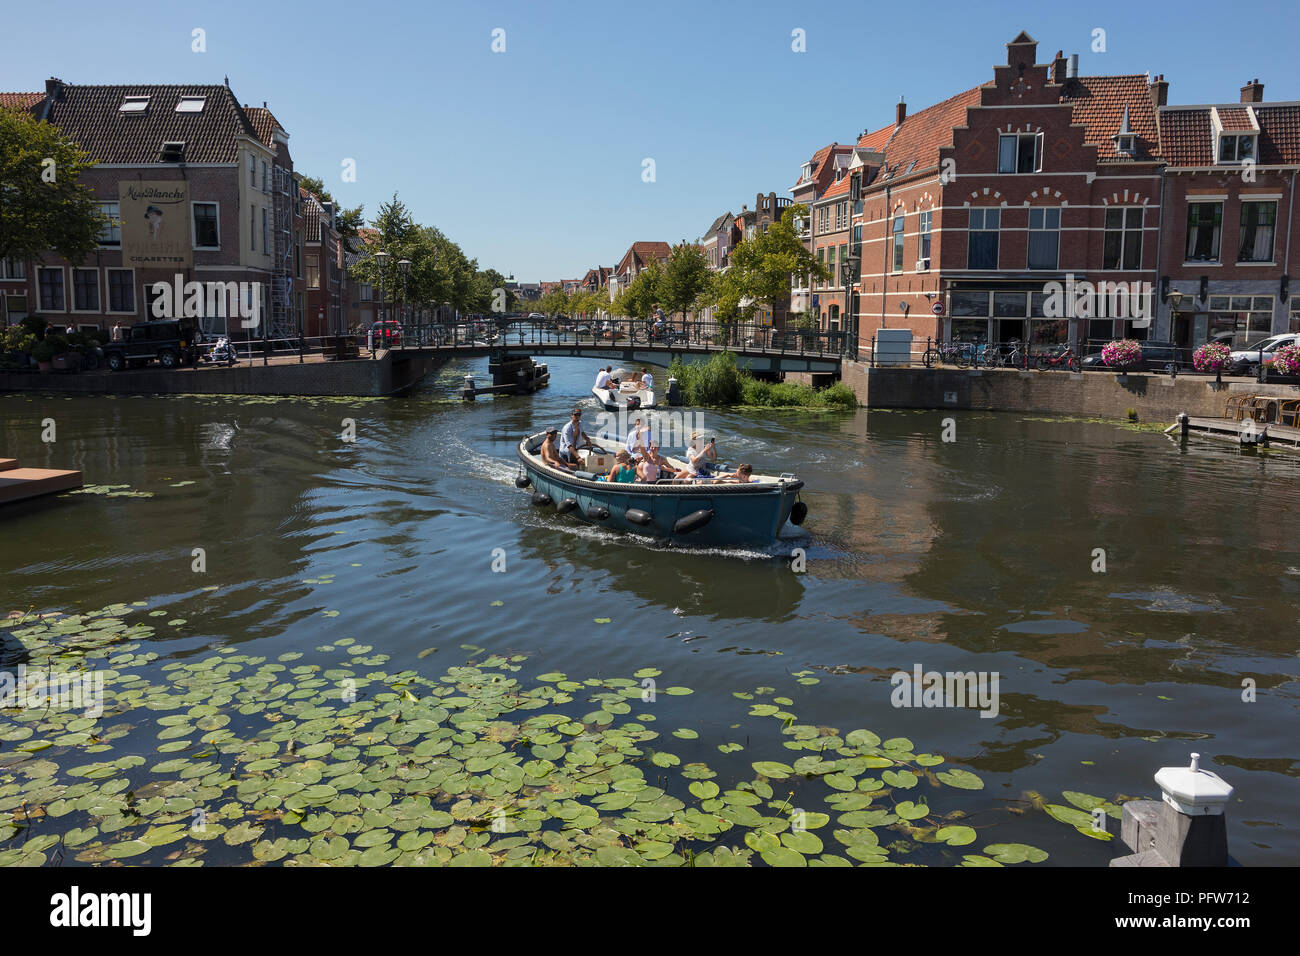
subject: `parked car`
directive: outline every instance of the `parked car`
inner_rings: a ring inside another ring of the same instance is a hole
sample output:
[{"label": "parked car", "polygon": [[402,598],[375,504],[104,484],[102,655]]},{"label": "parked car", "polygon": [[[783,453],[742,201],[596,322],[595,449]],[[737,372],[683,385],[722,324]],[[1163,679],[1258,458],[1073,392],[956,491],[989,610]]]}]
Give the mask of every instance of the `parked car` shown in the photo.
[{"label": "parked car", "polygon": [[385,319],[374,322],[371,327],[372,337],[375,347],[385,348],[400,345],[402,341],[402,329],[399,321],[395,319]]},{"label": "parked car", "polygon": [[1230,374],[1251,375],[1258,373],[1261,353],[1266,361],[1278,348],[1287,345],[1300,344],[1300,333],[1284,333],[1263,339],[1243,349],[1235,349],[1231,352],[1227,368]]},{"label": "parked car", "polygon": [[126,329],[122,341],[111,341],[102,346],[102,352],[109,370],[118,371],[128,367],[144,365],[155,360],[163,367],[168,369],[197,363],[202,332],[193,324],[180,320],[161,320],[137,323]]},{"label": "parked car", "polygon": [[[1171,342],[1141,341],[1142,358],[1130,371],[1143,371],[1169,373],[1175,369],[1181,371],[1191,369],[1190,350],[1180,348]],[[1084,371],[1110,370],[1109,366],[1104,363],[1101,351],[1096,351],[1082,358],[1080,367]]]}]

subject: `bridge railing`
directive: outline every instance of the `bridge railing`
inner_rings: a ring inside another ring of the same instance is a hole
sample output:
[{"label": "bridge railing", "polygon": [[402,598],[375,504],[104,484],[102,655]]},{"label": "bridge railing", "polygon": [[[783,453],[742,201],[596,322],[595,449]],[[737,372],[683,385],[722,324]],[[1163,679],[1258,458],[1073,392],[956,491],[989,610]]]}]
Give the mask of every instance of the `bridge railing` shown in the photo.
[{"label": "bridge railing", "polygon": [[640,347],[669,350],[723,350],[840,357],[849,345],[846,333],[765,326],[754,323],[729,323],[714,321],[665,322],[661,324],[646,320],[558,318],[546,320],[507,320],[488,318],[449,324],[388,324],[369,336],[367,331],[353,331],[361,348],[430,349],[482,349],[486,347],[568,346],[600,348]]}]

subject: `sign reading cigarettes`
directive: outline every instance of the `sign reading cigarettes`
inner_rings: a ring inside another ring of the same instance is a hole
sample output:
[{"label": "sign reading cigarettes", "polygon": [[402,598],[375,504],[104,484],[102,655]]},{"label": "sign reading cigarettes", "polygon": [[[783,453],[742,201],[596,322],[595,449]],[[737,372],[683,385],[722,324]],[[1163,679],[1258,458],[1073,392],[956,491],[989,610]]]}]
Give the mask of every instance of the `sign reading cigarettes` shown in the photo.
[{"label": "sign reading cigarettes", "polygon": [[188,268],[193,264],[189,217],[188,182],[172,180],[153,182],[124,182],[119,185],[119,194],[123,265],[140,268]]}]

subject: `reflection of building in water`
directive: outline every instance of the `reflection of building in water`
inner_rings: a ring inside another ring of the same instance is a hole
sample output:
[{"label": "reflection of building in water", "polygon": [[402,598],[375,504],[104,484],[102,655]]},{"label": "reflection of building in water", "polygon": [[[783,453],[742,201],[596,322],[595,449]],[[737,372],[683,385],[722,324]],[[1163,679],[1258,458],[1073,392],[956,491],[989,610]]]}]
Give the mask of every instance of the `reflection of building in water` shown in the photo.
[{"label": "reflection of building in water", "polygon": [[938,413],[860,412],[852,419],[846,420],[835,445],[838,458],[852,464],[835,475],[820,476],[810,507],[809,523],[815,525],[817,537],[845,555],[841,560],[817,564],[817,576],[861,578],[873,581],[902,581],[916,569],[918,560],[928,551],[938,530],[925,504],[936,494],[933,457],[940,438]]}]

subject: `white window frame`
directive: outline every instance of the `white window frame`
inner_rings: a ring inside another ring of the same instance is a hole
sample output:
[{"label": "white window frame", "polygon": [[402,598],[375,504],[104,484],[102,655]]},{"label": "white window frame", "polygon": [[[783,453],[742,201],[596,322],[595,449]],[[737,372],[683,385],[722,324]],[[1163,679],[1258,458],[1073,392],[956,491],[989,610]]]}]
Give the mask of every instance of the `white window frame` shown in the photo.
[{"label": "white window frame", "polygon": [[174,112],[181,113],[201,113],[205,107],[206,101],[206,96],[186,95],[182,95],[179,99],[175,108]]},{"label": "white window frame", "polygon": [[250,242],[250,251],[257,252],[256,239],[257,220],[256,215],[257,208],[256,204],[250,204],[250,230],[249,234]]},{"label": "white window frame", "polygon": [[[1277,252],[1277,223],[1280,210],[1278,200],[1257,199],[1242,197],[1239,206],[1239,215],[1236,262],[1239,265],[1271,265],[1276,264]],[[1243,221],[1245,216],[1245,208],[1248,204],[1257,205],[1272,205],[1274,214],[1271,228],[1270,247],[1270,254],[1267,259],[1241,259],[1240,241],[1245,225]]]},{"label": "white window frame", "polygon": [[[70,283],[71,296],[66,300],[70,308],[66,311],[70,314],[101,314],[104,310],[100,307],[103,303],[101,271],[98,267],[70,266]],[[94,272],[96,279],[96,293],[97,307],[90,309],[76,309],[76,276],[77,272]]]},{"label": "white window frame", "polygon": [[[1043,132],[1017,132],[1015,133],[999,133],[998,152],[998,175],[1028,175],[1042,172],[1043,165]],[[1034,168],[1023,172],[1019,170],[1020,141],[1026,138],[1034,138]],[[1002,170],[1002,140],[1012,138],[1016,139],[1015,164],[1016,169],[1008,170]]]},{"label": "white window frame", "polygon": [[[1217,136],[1216,155],[1216,164],[1223,165],[1240,165],[1247,162],[1258,163],[1258,133],[1249,131],[1220,131]],[[1240,142],[1243,138],[1252,140],[1251,155],[1248,159],[1241,159],[1240,154]],[[1233,158],[1224,158],[1224,140],[1231,140],[1233,144]]]},{"label": "white window frame", "polygon": [[[1136,271],[1142,268],[1144,238],[1146,222],[1145,207],[1136,205],[1118,205],[1107,207],[1103,215],[1102,228],[1102,252],[1103,268],[1124,271]],[[1120,237],[1119,258],[1114,266],[1105,265],[1106,249],[1106,241],[1109,235],[1117,231]],[[1132,243],[1136,243],[1138,251],[1138,264],[1130,269],[1124,265],[1127,251]],[[1106,225],[1106,219],[1112,211],[1120,213],[1120,225],[1118,229],[1112,229]],[[1127,226],[1128,213],[1134,210],[1140,211],[1141,224],[1134,227]]]},{"label": "white window frame", "polygon": [[108,227],[110,237],[114,231],[117,236],[117,241],[106,243],[102,241],[102,236],[97,238],[97,248],[106,249],[122,249],[121,231],[120,200],[96,201],[102,214],[106,213],[105,207],[109,206],[116,207],[117,213],[112,217],[114,224]]},{"label": "white window frame", "polygon": [[[0,259],[0,278],[12,280],[27,280],[26,264],[23,260],[11,258]],[[19,270],[21,270],[21,274],[15,274],[15,266]]]},{"label": "white window frame", "polygon": [[271,255],[270,238],[270,228],[269,213],[267,207],[263,206],[261,209],[261,219],[263,250],[264,254]]},{"label": "white window frame", "polygon": [[[221,251],[221,218],[220,201],[191,201],[191,217],[190,222],[192,237],[192,250],[197,251]],[[201,246],[197,244],[198,234],[194,217],[194,208],[198,205],[206,205],[215,206],[217,210],[216,214],[217,236],[218,245],[214,246]]]},{"label": "white window frame", "polygon": [[[37,310],[42,313],[48,313],[67,314],[69,311],[68,307],[70,303],[70,288],[65,267],[61,266],[36,266],[36,300]],[[59,271],[63,276],[64,307],[60,309],[46,307],[43,299],[41,277],[42,271],[55,271]]]},{"label": "white window frame", "polygon": [[250,187],[256,189],[257,187],[257,156],[251,151],[248,153],[250,178],[249,183]]},{"label": "white window frame", "polygon": [[[1029,208],[1026,243],[1026,270],[1031,271],[1059,271],[1060,261],[1061,208],[1056,206],[1038,206]],[[1055,260],[1052,266],[1035,266],[1030,261],[1032,241],[1035,233],[1051,233],[1055,235]],[[1048,214],[1055,211],[1057,224],[1054,229],[1047,227]],[[1043,225],[1037,228],[1033,225],[1036,212],[1040,215]]]},{"label": "white window frame", "polygon": [[147,111],[151,99],[151,95],[126,95],[119,106],[118,111],[122,113],[143,113]]},{"label": "white window frame", "polygon": [[[131,267],[104,267],[104,286],[105,298],[103,303],[105,307],[102,311],[106,314],[117,315],[138,315],[138,304],[136,300],[135,285],[135,269]],[[110,272],[123,272],[130,273],[131,278],[130,285],[132,289],[132,304],[137,307],[127,310],[112,310],[111,284],[108,277]]]}]

